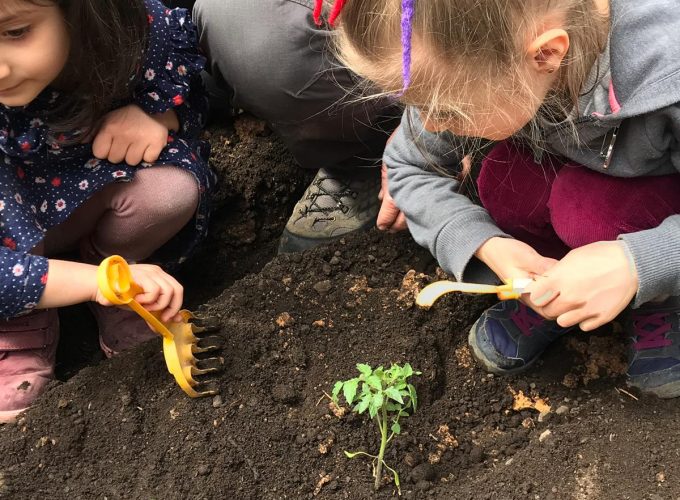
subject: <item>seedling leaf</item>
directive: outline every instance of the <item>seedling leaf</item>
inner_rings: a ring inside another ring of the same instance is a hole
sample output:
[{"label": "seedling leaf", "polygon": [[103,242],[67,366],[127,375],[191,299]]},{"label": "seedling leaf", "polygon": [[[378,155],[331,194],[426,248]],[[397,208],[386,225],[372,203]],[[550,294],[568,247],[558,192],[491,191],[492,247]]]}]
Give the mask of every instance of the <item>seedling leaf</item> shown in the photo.
[{"label": "seedling leaf", "polygon": [[382,390],[382,384],[380,378],[374,375],[370,375],[366,380],[367,384],[371,387],[379,391]]},{"label": "seedling leaf", "polygon": [[355,378],[344,382],[343,389],[343,394],[348,404],[352,404],[356,395],[359,382],[359,378]]},{"label": "seedling leaf", "polygon": [[391,427],[391,431],[395,434],[398,435],[400,434],[400,430],[401,428],[399,423],[395,421]]},{"label": "seedling leaf", "polygon": [[368,407],[371,401],[371,399],[370,395],[363,395],[359,403],[355,408],[356,412],[360,414],[362,414]]},{"label": "seedling leaf", "polygon": [[389,398],[394,400],[401,404],[405,404],[404,403],[403,399],[400,393],[396,388],[392,387],[388,387],[384,392]]},{"label": "seedling leaf", "polygon": [[345,382],[339,381],[337,382],[336,382],[332,391],[332,397],[333,401],[337,403],[337,399],[340,392]]},{"label": "seedling leaf", "polygon": [[372,372],[372,368],[369,365],[360,363],[356,365],[357,368],[361,374],[366,376],[366,377],[370,376]]}]

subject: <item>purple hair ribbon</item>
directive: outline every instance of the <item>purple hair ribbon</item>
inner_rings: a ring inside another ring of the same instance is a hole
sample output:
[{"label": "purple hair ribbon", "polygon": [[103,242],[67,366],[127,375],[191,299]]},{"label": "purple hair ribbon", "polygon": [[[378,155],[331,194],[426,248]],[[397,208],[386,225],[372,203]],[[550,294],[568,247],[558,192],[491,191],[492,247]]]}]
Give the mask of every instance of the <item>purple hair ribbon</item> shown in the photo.
[{"label": "purple hair ribbon", "polygon": [[401,27],[402,62],[402,73],[403,85],[402,90],[398,93],[396,97],[402,97],[411,84],[411,63],[413,20],[415,12],[415,0],[402,0]]}]

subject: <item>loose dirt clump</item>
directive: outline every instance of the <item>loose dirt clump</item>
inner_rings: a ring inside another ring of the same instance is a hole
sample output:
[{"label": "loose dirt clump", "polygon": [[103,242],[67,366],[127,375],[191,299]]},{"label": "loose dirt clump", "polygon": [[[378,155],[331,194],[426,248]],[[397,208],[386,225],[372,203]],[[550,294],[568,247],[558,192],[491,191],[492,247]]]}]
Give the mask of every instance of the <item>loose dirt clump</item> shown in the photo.
[{"label": "loose dirt clump", "polygon": [[[56,382],[18,423],[0,428],[0,498],[107,499],[346,499],[393,498],[397,492],[387,483],[374,495],[369,462],[346,459],[344,450],[371,449],[378,441],[374,423],[331,404],[327,396],[336,381],[355,377],[358,362],[374,366],[408,362],[423,375],[413,378],[419,397],[417,412],[403,421],[402,434],[392,441],[386,459],[400,473],[403,498],[484,499],[668,499],[680,497],[677,425],[680,402],[643,397],[627,388],[618,371],[598,370],[598,379],[566,388],[561,380],[585,362],[583,354],[567,349],[569,338],[559,341],[529,373],[507,379],[480,371],[466,347],[468,329],[492,299],[457,295],[446,296],[429,311],[402,307],[395,298],[409,272],[436,277],[436,262],[405,235],[392,236],[370,231],[306,253],[273,257],[278,233],[305,183],[273,137],[254,135],[249,143],[232,134],[214,132],[217,165],[225,180],[209,246],[185,271],[199,313],[216,319],[222,326],[224,369],[215,379],[221,393],[216,398],[189,399],[177,388],[166,370],[158,340],[80,371],[65,382]],[[515,398],[509,388],[530,398],[535,407],[541,397],[551,408],[542,413],[534,408],[514,408]],[[598,333],[613,346],[623,342],[622,334]],[[591,345],[589,333],[571,336]]]}]

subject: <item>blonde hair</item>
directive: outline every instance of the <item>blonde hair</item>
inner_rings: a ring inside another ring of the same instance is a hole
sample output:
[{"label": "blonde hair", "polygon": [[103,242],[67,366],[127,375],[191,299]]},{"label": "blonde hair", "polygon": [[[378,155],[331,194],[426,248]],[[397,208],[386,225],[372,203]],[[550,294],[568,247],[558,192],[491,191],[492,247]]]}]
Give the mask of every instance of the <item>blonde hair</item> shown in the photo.
[{"label": "blonde hair", "polygon": [[[526,46],[539,32],[541,22],[557,14],[570,39],[569,51],[563,61],[557,84],[544,103],[538,120],[562,121],[568,119],[575,108],[591,69],[607,41],[606,21],[591,0],[415,0],[415,13],[413,20],[411,83],[400,98],[403,103],[417,106],[431,119],[441,113],[450,118],[468,120],[474,111],[466,102],[466,93],[472,90],[521,103],[529,91],[525,72]],[[347,0],[343,10],[337,40],[337,49],[340,60],[356,73],[377,85],[383,94],[399,95],[403,89],[401,31],[401,0]]]}]

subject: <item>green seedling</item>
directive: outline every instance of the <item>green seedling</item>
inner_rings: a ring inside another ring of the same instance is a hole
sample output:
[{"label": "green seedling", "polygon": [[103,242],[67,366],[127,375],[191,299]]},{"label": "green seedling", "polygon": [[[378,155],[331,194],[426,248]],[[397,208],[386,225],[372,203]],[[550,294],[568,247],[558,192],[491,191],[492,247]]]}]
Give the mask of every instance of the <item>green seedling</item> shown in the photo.
[{"label": "green seedling", "polygon": [[416,411],[417,405],[417,394],[414,386],[408,382],[408,378],[422,373],[413,370],[407,362],[404,367],[394,364],[387,371],[381,366],[374,370],[367,364],[356,364],[361,376],[349,380],[336,382],[332,392],[332,399],[337,404],[341,392],[347,402],[357,414],[364,414],[367,410],[371,418],[376,420],[381,437],[380,448],[377,456],[362,452],[343,452],[350,459],[360,455],[367,456],[373,460],[373,474],[375,478],[374,489],[378,490],[381,482],[383,466],[392,473],[396,487],[401,495],[399,477],[397,472],[385,463],[384,457],[387,446],[395,435],[399,435],[401,431],[400,419],[409,416],[408,410]]}]

